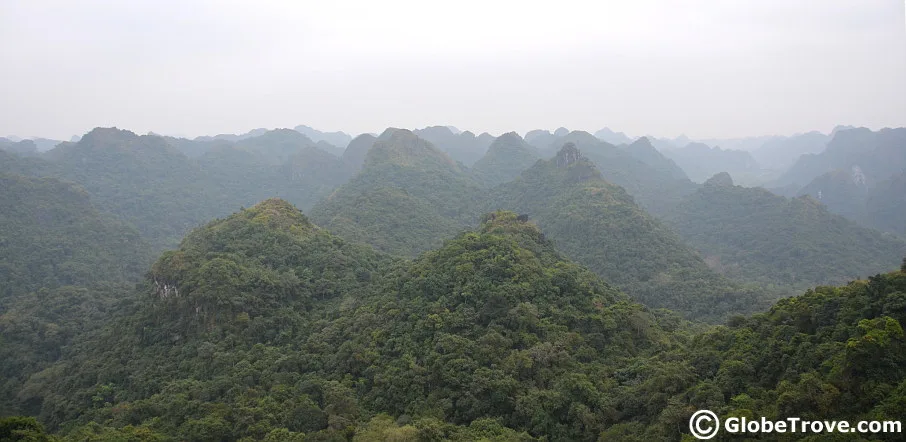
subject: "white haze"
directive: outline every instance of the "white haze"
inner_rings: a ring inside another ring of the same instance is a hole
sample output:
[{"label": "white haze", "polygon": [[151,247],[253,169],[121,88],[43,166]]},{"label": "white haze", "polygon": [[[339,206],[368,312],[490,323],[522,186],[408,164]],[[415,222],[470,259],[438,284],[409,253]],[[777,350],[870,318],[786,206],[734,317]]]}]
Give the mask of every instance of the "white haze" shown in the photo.
[{"label": "white haze", "polygon": [[332,2],[316,1],[81,1],[1,0],[0,5],[0,98],[0,134],[64,138],[101,125],[187,136],[242,132],[257,127],[291,127],[303,123],[322,130],[377,133],[387,126],[408,127],[448,124],[478,132],[565,127],[593,131],[605,126],[634,135],[728,137],[830,130],[836,123],[877,127],[906,125],[906,28],[903,2],[886,0],[582,1]]}]

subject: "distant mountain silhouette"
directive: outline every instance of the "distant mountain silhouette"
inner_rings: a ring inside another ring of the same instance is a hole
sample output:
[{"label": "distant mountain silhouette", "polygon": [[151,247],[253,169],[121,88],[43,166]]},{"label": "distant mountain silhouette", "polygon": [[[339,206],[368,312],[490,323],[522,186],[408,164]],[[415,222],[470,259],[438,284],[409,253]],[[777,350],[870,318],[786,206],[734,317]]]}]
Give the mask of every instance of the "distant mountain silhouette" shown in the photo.
[{"label": "distant mountain silhouette", "polygon": [[836,170],[852,171],[854,167],[859,169],[864,176],[866,184],[871,187],[906,169],[906,128],[886,129],[874,132],[866,128],[859,128],[837,131],[827,145],[825,150],[817,154],[802,155],[791,168],[781,176],[777,183],[779,185],[797,184],[802,187],[823,174]]},{"label": "distant mountain silhouette", "polygon": [[702,143],[693,142],[681,148],[662,151],[665,156],[672,159],[688,174],[689,178],[696,182],[702,182],[717,173],[725,171],[734,176],[754,174],[758,174],[759,168],[757,163],[748,152],[735,150],[724,150],[719,147],[711,147]]},{"label": "distant mountain silhouette", "polygon": [[493,141],[494,137],[486,133],[476,136],[470,131],[455,133],[449,127],[443,126],[433,126],[412,131],[419,137],[431,142],[435,146],[446,153],[452,158],[470,167],[486,153],[488,148]]},{"label": "distant mountain silhouette", "polygon": [[664,218],[688,242],[699,249],[711,267],[735,279],[767,285],[775,284],[791,291],[820,284],[844,283],[861,276],[895,268],[906,254],[906,242],[864,227],[831,212],[817,200],[807,196],[790,199],[775,195],[763,189],[735,186],[729,174],[721,173],[710,179],[697,191],[688,197]]},{"label": "distant mountain silhouette", "polygon": [[342,154],[342,152],[352,140],[352,136],[341,131],[333,132],[323,132],[305,125],[299,125],[293,129],[303,134],[316,143],[322,141],[323,141],[339,149],[337,155]]},{"label": "distant mountain silhouette", "polygon": [[516,132],[509,132],[498,137],[490,146],[487,152],[473,167],[471,171],[476,178],[487,186],[492,187],[514,179],[531,166],[540,158],[537,149],[527,143]]},{"label": "distant mountain silhouette", "polygon": [[625,134],[621,132],[615,132],[610,129],[605,127],[598,131],[594,133],[594,136],[604,141],[614,145],[625,144],[630,144],[633,140]]}]

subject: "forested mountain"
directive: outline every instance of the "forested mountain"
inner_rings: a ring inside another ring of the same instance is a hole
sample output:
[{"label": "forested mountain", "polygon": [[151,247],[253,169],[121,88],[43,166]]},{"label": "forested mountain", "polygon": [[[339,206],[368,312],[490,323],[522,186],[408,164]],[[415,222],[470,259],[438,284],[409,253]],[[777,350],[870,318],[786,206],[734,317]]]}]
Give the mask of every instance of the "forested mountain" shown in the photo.
[{"label": "forested mountain", "polygon": [[144,257],[150,256],[136,229],[99,214],[89,200],[89,196],[84,190],[52,178],[28,178],[14,175],[0,174],[0,239],[0,270],[0,297],[37,290],[41,287],[56,287],[66,285],[88,285],[94,281],[128,281],[141,272],[146,263]]},{"label": "forested mountain", "polygon": [[876,228],[900,234],[906,237],[906,169],[904,171],[878,184],[869,193],[865,206],[866,210],[864,218],[868,224]]},{"label": "forested mountain", "polygon": [[719,147],[713,147],[700,143],[690,143],[684,147],[662,151],[663,155],[675,161],[688,175],[691,180],[700,183],[705,181],[714,175],[721,172],[727,172],[734,176],[756,176],[759,172],[759,166],[748,152],[732,150],[724,150]]},{"label": "forested mountain", "polygon": [[[809,195],[825,203],[830,210],[867,226],[902,234],[906,223],[906,214],[899,208],[906,204],[906,194],[898,184],[906,170],[906,129],[886,129],[876,132],[864,128],[836,130],[833,138],[825,151],[817,155],[804,155],[780,181],[793,183],[786,187],[786,194]],[[804,187],[796,187],[796,177],[808,176],[819,174]]]},{"label": "forested mountain", "polygon": [[586,132],[574,131],[559,138],[544,151],[555,152],[566,143],[574,143],[586,157],[593,161],[606,180],[622,187],[645,209],[657,215],[663,214],[685,196],[693,192],[697,186],[686,178],[675,178],[676,170],[670,166],[670,161],[658,153],[645,148],[649,163],[641,160],[628,151],[601,141]]},{"label": "forested mountain", "polygon": [[[347,412],[339,408],[349,390],[340,377],[329,379],[299,372],[309,352],[297,346],[306,340],[312,340],[304,346],[326,344],[311,335],[325,326],[318,317],[330,308],[336,314],[357,303],[371,285],[380,286],[381,272],[393,262],[367,248],[346,243],[311,224],[304,215],[282,200],[269,200],[190,233],[177,250],[165,253],[153,266],[130,315],[120,319],[64,362],[33,378],[18,395],[22,403],[36,402],[43,420],[54,428],[67,420],[93,418],[102,423],[111,417],[112,405],[125,405],[129,412],[116,418],[123,423],[152,424],[155,431],[183,440],[237,439],[238,434],[262,436],[273,431],[281,441],[280,427],[305,432],[327,427],[329,416],[314,402],[327,398],[323,408],[341,416]],[[261,368],[263,364],[271,365],[276,378],[266,385],[245,376]],[[274,420],[234,429],[229,427],[262,413],[275,414]],[[322,393],[290,393],[293,389],[310,382]],[[324,348],[316,352],[328,357],[334,351]],[[341,430],[347,425],[331,420]],[[237,411],[223,414],[227,406]]]},{"label": "forested mountain", "polygon": [[841,283],[887,269],[895,268],[906,253],[906,242],[859,225],[829,211],[817,201],[809,197],[789,199],[775,195],[763,189],[735,186],[726,173],[717,175],[679,205],[666,219],[688,242],[699,249],[713,268],[728,276],[765,285],[771,284],[798,289],[814,285]]},{"label": "forested mountain", "polygon": [[334,156],[313,145],[298,146],[285,152],[279,160],[237,145],[215,149],[201,156],[195,163],[212,200],[223,202],[233,208],[248,206],[267,198],[274,197],[284,198],[304,208],[309,208],[348,180],[353,173],[353,169]]},{"label": "forested mountain", "polygon": [[51,173],[51,164],[38,156],[26,155],[22,155],[2,149],[0,149],[0,173],[4,173],[28,176],[41,176]]},{"label": "forested mountain", "polygon": [[208,152],[218,149],[232,147],[235,142],[221,139],[193,139],[170,137],[163,137],[167,143],[189,158],[197,158]]},{"label": "forested mountain", "polygon": [[867,185],[871,187],[906,169],[906,128],[885,129],[875,132],[865,128],[836,131],[823,153],[804,155],[776,182],[780,186],[792,183],[804,186],[822,174],[836,170],[853,171],[862,174]]},{"label": "forested mountain", "polygon": [[76,143],[64,143],[38,158],[22,158],[1,151],[0,171],[31,176],[50,176],[77,183],[86,189],[100,209],[114,214],[137,227],[145,239],[158,251],[176,244],[185,233],[205,221],[270,197],[284,198],[307,209],[349,179],[355,170],[338,158],[322,150],[303,135],[288,129],[263,132],[260,136],[246,137],[236,142],[221,140],[196,141],[147,135],[139,136],[131,132],[114,128],[97,128],[85,135]]},{"label": "forested mountain", "polygon": [[[682,440],[692,411],[706,407],[722,415],[851,419],[898,419],[906,402],[902,322],[906,275],[901,271],[833,287],[821,287],[768,308],[779,295],[815,284],[840,283],[906,264],[904,240],[854,225],[809,197],[786,199],[761,190],[736,187],[727,173],[698,186],[689,181],[644,138],[629,146],[613,146],[583,132],[534,133],[564,143],[546,161],[514,132],[498,137],[471,169],[411,131],[396,129],[355,138],[340,158],[296,131],[281,130],[206,140],[188,140],[99,128],[50,152],[21,156],[0,148],[0,437],[21,430],[41,440],[39,421],[2,415],[32,415],[63,441],[190,440],[348,441],[393,440],[515,441]],[[902,170],[866,189],[862,222],[901,232],[906,176]],[[656,220],[635,202],[648,200],[671,224]],[[184,238],[177,249],[158,254],[188,229],[213,219]],[[865,152],[897,153],[894,143]],[[313,208],[311,221],[290,203]],[[895,140],[883,130],[874,139]]]},{"label": "forested mountain", "polygon": [[67,183],[48,178],[35,179],[0,173],[0,305],[0,416],[17,409],[11,402],[27,376],[42,369],[59,357],[61,350],[76,336],[94,328],[102,321],[109,318],[110,309],[117,301],[117,293],[136,281],[152,259],[147,245],[140,239],[138,231],[98,212],[91,203],[86,192]]},{"label": "forested mountain", "polygon": [[269,131],[257,136],[243,139],[238,141],[234,144],[235,148],[249,152],[258,158],[260,162],[275,165],[283,164],[291,157],[307,148],[312,148],[316,146],[315,142],[304,135],[294,130],[288,129],[277,129]]},{"label": "forested mountain", "polygon": [[533,146],[540,151],[547,149],[553,144],[555,143],[557,137],[547,130],[542,130],[538,129],[527,132],[524,139],[527,143]]},{"label": "forested mountain", "polygon": [[378,138],[369,134],[362,134],[353,139],[346,148],[341,157],[342,161],[348,165],[353,173],[358,172],[362,167],[365,161],[368,152]]},{"label": "forested mountain", "polygon": [[151,135],[139,136],[131,132],[114,128],[96,128],[82,137],[78,143],[64,143],[46,154],[53,168],[52,175],[77,183],[85,188],[99,207],[135,225],[146,239],[155,244],[171,244],[176,242],[184,233],[204,220],[223,214],[224,210],[219,203],[209,196],[211,189],[206,187],[197,168],[181,153],[160,137]]},{"label": "forested mountain", "polygon": [[[690,359],[694,373],[705,378],[695,389],[701,408],[716,410],[721,416],[763,416],[770,421],[796,415],[805,419],[823,419],[828,416],[852,422],[863,420],[900,420],[906,403],[906,381],[903,324],[906,319],[903,296],[906,291],[906,261],[901,271],[875,276],[840,287],[819,287],[800,296],[780,301],[766,313],[732,321],[729,327],[718,327],[695,338],[691,346]],[[864,435],[883,440],[900,440],[902,434]]]},{"label": "forested mountain", "polygon": [[[869,191],[863,175],[857,170],[854,171],[837,170],[820,175],[798,191],[796,196],[808,195],[826,205],[831,212],[836,213],[856,221],[862,220],[867,215],[865,206]],[[901,197],[903,201],[906,197]]]},{"label": "forested mountain", "polygon": [[472,167],[471,171],[478,181],[489,187],[495,186],[511,180],[519,176],[521,172],[527,169],[539,159],[539,153],[535,148],[527,143],[515,131],[499,136],[490,146],[486,154]]},{"label": "forested mountain", "polygon": [[442,240],[450,237],[473,221],[477,198],[481,197],[479,185],[460,168],[458,164],[431,143],[417,136],[409,130],[392,128],[386,130],[373,144],[366,156],[363,168],[356,176],[312,209],[311,216],[319,224],[348,239],[373,245],[379,250],[395,254],[411,256],[440,245]]},{"label": "forested mountain", "polygon": [[633,157],[660,172],[678,180],[688,180],[689,178],[684,170],[671,159],[664,155],[653,146],[647,137],[642,137],[631,143],[625,146],[625,150]]},{"label": "forested mountain", "polygon": [[[283,200],[269,200],[192,232],[175,251],[161,255],[136,293],[127,295],[133,304],[97,334],[86,335],[54,365],[32,376],[14,396],[16,402],[67,441],[100,440],[398,440],[509,441],[680,440],[694,409],[711,409],[721,416],[781,418],[898,419],[906,393],[904,337],[906,269],[837,287],[823,287],[777,303],[770,311],[695,333],[667,312],[653,312],[635,303],[586,269],[563,259],[537,226],[512,212],[490,212],[477,230],[465,232],[412,262],[398,261],[328,234]],[[594,165],[567,150],[550,162],[567,182],[589,184]],[[7,418],[0,425],[21,428],[36,424]]]},{"label": "forested mountain", "polygon": [[495,189],[489,207],[525,213],[538,222],[547,236],[569,257],[587,266],[608,281],[622,288],[635,299],[650,306],[669,308],[695,318],[717,320],[731,312],[755,311],[766,304],[766,299],[758,299],[755,294],[725,280],[710,270],[695,251],[683,244],[679,237],[636,205],[624,189],[605,181],[595,164],[583,156],[574,144],[568,142],[553,159],[539,162],[521,175],[519,179]]},{"label": "forested mountain", "polygon": [[[506,212],[490,214],[478,231],[466,233],[402,268],[382,256],[344,242],[318,229],[285,202],[267,201],[191,233],[177,251],[165,253],[153,267],[133,313],[118,320],[68,358],[30,380],[17,398],[39,404],[41,419],[53,430],[64,429],[72,441],[92,435],[193,440],[228,439],[309,440],[380,440],[392,438],[472,441],[485,436],[494,440],[594,440],[607,428],[620,421],[654,422],[655,414],[625,414],[650,383],[638,384],[636,376],[662,376],[660,367],[643,373],[618,372],[677,345],[674,318],[654,316],[590,273],[560,257],[536,227]],[[676,434],[676,428],[658,426],[654,434]]]},{"label": "forested mountain", "polygon": [[469,131],[454,133],[448,126],[433,126],[422,129],[418,129],[413,131],[416,135],[430,142],[439,149],[445,152],[453,159],[462,163],[467,166],[471,166],[483,156],[485,155],[490,144],[494,141],[494,137],[484,132],[478,136]]},{"label": "forested mountain", "polygon": [[10,140],[6,138],[0,138],[0,150],[6,151],[12,153],[22,156],[37,156],[39,152],[34,141],[30,140],[23,140],[16,142]]}]

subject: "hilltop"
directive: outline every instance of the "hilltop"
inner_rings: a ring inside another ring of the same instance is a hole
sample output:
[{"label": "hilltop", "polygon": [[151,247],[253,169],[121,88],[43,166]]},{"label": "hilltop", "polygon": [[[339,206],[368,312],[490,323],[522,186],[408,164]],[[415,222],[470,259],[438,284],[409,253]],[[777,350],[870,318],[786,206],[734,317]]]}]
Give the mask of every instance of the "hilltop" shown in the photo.
[{"label": "hilltop", "polygon": [[666,219],[688,242],[698,248],[712,267],[728,276],[743,280],[798,289],[819,284],[839,284],[882,270],[895,268],[906,253],[906,242],[859,225],[829,211],[815,199],[804,197],[789,199],[775,195],[763,189],[735,186],[728,174],[720,174],[710,180],[694,194],[685,199]]},{"label": "hilltop", "polygon": [[546,236],[552,239],[567,256],[587,266],[606,280],[623,289],[636,300],[652,307],[669,308],[696,318],[714,320],[728,313],[756,309],[766,301],[753,298],[752,294],[712,273],[694,250],[685,245],[680,238],[638,206],[625,190],[604,180],[600,171],[573,143],[567,143],[553,159],[538,162],[514,181],[499,187],[488,207],[525,213],[541,225]]}]

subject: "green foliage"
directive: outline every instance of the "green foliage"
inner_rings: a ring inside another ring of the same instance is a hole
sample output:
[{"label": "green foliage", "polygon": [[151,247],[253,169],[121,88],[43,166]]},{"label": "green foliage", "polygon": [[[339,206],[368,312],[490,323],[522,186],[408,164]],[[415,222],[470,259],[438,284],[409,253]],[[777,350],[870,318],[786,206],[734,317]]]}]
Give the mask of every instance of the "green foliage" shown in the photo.
[{"label": "green foliage", "polygon": [[275,428],[317,440],[348,438],[398,440],[528,440],[542,436],[558,440],[592,440],[620,415],[609,398],[623,395],[612,372],[625,361],[671,346],[657,316],[635,305],[592,273],[561,258],[537,228],[511,212],[489,214],[479,230],[463,234],[410,264],[399,264],[324,233],[286,203],[272,199],[189,234],[177,251],[167,253],[152,267],[146,301],[135,305],[135,310],[83,344],[70,358],[33,376],[17,395],[18,400],[40,404],[40,417],[69,438],[137,429],[179,440],[267,438]]},{"label": "green foliage", "polygon": [[656,215],[664,214],[685,196],[695,191],[697,185],[693,183],[669,160],[644,142],[640,142],[631,149],[622,149],[600,140],[586,132],[574,131],[565,136],[557,138],[555,142],[548,147],[555,153],[566,143],[573,143],[581,150],[583,155],[593,162],[605,180],[626,190],[642,208]]},{"label": "green foliage", "polygon": [[667,221],[691,244],[698,248],[712,268],[732,278],[768,286],[773,284],[789,291],[802,289],[817,284],[838,284],[885,269],[893,269],[906,252],[906,242],[860,226],[828,211],[816,201],[808,197],[789,199],[774,195],[762,189],[733,186],[731,181],[724,186],[710,179],[703,188],[687,198],[667,217]]},{"label": "green foliage", "polygon": [[[81,335],[62,360],[35,373],[12,396],[65,440],[438,440],[469,441],[680,440],[692,411],[706,407],[722,415],[850,419],[854,420],[900,416],[906,403],[906,341],[901,324],[906,318],[906,275],[901,271],[840,287],[820,287],[801,296],[780,301],[768,312],[694,332],[670,313],[643,308],[588,270],[563,258],[540,228],[512,211],[485,214],[478,229],[461,234],[411,262],[399,261],[330,236],[284,200],[269,200],[193,231],[175,251],[165,253],[153,266],[147,281],[104,329]],[[555,172],[567,183],[595,184],[594,170],[573,154],[554,159]]]},{"label": "green foliage", "polygon": [[487,133],[483,133],[477,136],[470,131],[466,131],[459,133],[454,133],[449,127],[443,126],[435,126],[413,131],[415,134],[431,143],[446,154],[455,161],[463,164],[467,166],[471,166],[483,156],[487,151],[490,144],[494,141],[494,137]]},{"label": "green foliage", "polygon": [[475,179],[488,187],[493,187],[515,179],[525,170],[532,166],[540,158],[537,150],[528,144],[515,132],[511,132],[502,135],[495,140],[488,149],[487,153],[472,167],[471,172]]},{"label": "green foliage", "polygon": [[120,293],[139,280],[139,276],[150,261],[147,246],[134,229],[99,213],[92,205],[85,191],[54,179],[36,179],[0,174],[0,261],[0,414],[30,411],[28,403],[23,410],[13,406],[14,394],[28,375],[41,370],[61,357],[65,348],[78,336],[94,328],[114,311]]},{"label": "green foliage", "polygon": [[26,417],[14,416],[12,417],[0,418],[0,442],[48,442],[52,440],[49,436],[45,434],[43,426],[32,417]]},{"label": "green foliage", "polygon": [[637,300],[652,307],[666,307],[698,319],[721,320],[731,313],[752,312],[766,306],[767,296],[760,296],[725,280],[708,269],[704,262],[672,232],[637,206],[624,190],[603,180],[595,165],[580,155],[575,146],[568,144],[554,159],[540,162],[522,174],[520,178],[495,190],[492,207],[517,211],[537,220],[545,232],[569,257],[587,266],[608,281],[620,287]]},{"label": "green foliage", "polygon": [[134,229],[98,213],[91,203],[85,191],[54,179],[32,179],[19,176],[0,174],[0,242],[0,298],[6,297],[44,287],[56,287],[64,285],[86,285],[96,281],[130,281],[148,264],[147,246]]},{"label": "green foliage", "polygon": [[440,245],[443,240],[466,228],[473,218],[481,190],[449,157],[429,143],[417,137],[408,130],[388,129],[368,152],[363,170],[350,181],[312,209],[311,216],[316,222],[345,238],[370,244],[379,250],[397,255],[412,256]]},{"label": "green foliage", "polygon": [[854,421],[903,415],[900,388],[905,380],[902,321],[906,320],[906,273],[895,272],[885,275],[879,275],[841,287],[819,287],[801,296],[780,301],[770,311],[739,322],[731,327],[718,327],[696,338],[689,351],[689,360],[696,361],[695,371],[716,380],[724,396],[731,399],[722,406],[712,408],[715,412],[735,415],[764,416],[769,419],[797,416],[806,419],[829,418]]},{"label": "green foliage", "polygon": [[353,169],[338,158],[320,149],[306,137],[291,130],[266,131],[259,136],[244,139],[235,143],[225,141],[209,142],[167,138],[151,135],[139,136],[131,132],[114,128],[97,128],[86,134],[78,143],[63,143],[40,158],[22,158],[0,150],[0,172],[59,178],[79,184],[88,192],[98,207],[135,226],[156,252],[175,246],[187,232],[210,219],[226,215],[237,209],[271,197],[281,197],[307,209],[350,177]]},{"label": "green foliage", "polygon": [[[703,407],[723,415],[849,419],[900,419],[906,409],[906,336],[906,269],[837,287],[821,287],[776,303],[768,312],[748,317],[733,314],[760,310],[774,293],[743,288],[715,274],[680,238],[640,209],[626,191],[604,180],[599,170],[625,181],[646,203],[659,208],[690,189],[682,179],[666,180],[672,165],[641,144],[630,150],[591,144],[598,167],[569,146],[550,161],[540,161],[515,180],[488,191],[477,178],[486,167],[485,182],[501,181],[527,161],[522,150],[510,160],[478,166],[471,172],[407,130],[390,130],[370,144],[366,136],[348,159],[338,160],[290,131],[265,132],[261,138],[203,145],[99,128],[77,144],[64,143],[43,160],[0,153],[0,170],[65,177],[81,184],[87,192],[55,180],[0,176],[0,243],[0,291],[0,415],[25,414],[39,417],[0,419],[0,439],[49,440],[38,421],[64,440],[468,441],[683,440],[688,416]],[[276,195],[309,204],[344,181],[366,151],[362,172],[320,204],[311,216],[345,236],[345,241],[318,227],[286,200],[270,199],[191,231],[174,250],[164,252],[141,281],[147,248],[132,228],[101,214],[88,202],[133,223],[159,249],[202,220],[225,215],[238,205]],[[783,215],[805,224],[827,218],[805,199]],[[863,238],[847,224],[833,224],[824,231],[846,245]],[[643,307],[630,298],[710,322],[728,319],[726,326],[690,325],[677,313]],[[816,242],[829,264],[847,251]],[[350,237],[391,253],[418,257],[409,262],[349,241]],[[486,214],[477,229],[468,229],[483,208],[519,210]],[[868,263],[890,245],[875,242],[875,255],[858,255]],[[755,281],[778,269],[753,269]],[[841,274],[831,263],[820,271]]]},{"label": "green foliage", "polygon": [[865,222],[872,227],[906,236],[906,195],[906,170],[880,183],[871,190],[867,197]]}]

